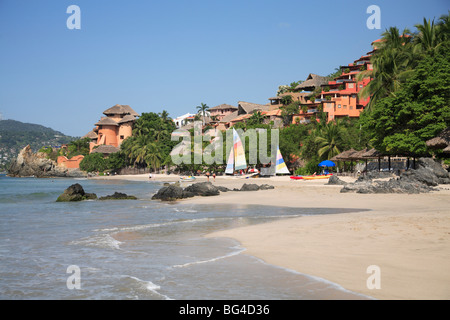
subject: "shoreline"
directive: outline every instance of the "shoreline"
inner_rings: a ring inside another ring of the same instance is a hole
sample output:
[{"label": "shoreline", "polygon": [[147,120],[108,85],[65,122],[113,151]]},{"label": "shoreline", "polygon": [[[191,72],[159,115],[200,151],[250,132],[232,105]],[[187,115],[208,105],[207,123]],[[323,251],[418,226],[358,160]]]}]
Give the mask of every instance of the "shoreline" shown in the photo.
[{"label": "shoreline", "polygon": [[[254,256],[269,264],[335,283],[348,290],[378,299],[450,299],[450,229],[450,186],[439,186],[440,191],[423,194],[369,194],[339,193],[342,186],[326,185],[327,180],[297,181],[281,176],[268,178],[246,179],[218,176],[215,182],[210,178],[214,184],[231,188],[240,187],[245,183],[267,184],[274,185],[276,189],[251,192],[229,192],[213,197],[198,197],[180,200],[181,203],[202,204],[225,204],[234,203],[250,205],[268,205],[277,207],[357,209],[361,211],[328,215],[304,216],[244,227],[214,232],[206,236],[231,238],[239,242],[246,250],[246,254]],[[91,179],[112,179],[141,181],[174,182],[180,180],[178,175],[153,175],[152,179],[148,179],[148,175],[129,176],[96,177]],[[379,266],[381,289],[367,289],[367,281],[371,274],[367,272],[368,266]],[[344,181],[353,182],[355,178],[341,177]],[[196,182],[207,181],[206,177],[197,177]],[[181,183],[188,185],[193,181]]]}]

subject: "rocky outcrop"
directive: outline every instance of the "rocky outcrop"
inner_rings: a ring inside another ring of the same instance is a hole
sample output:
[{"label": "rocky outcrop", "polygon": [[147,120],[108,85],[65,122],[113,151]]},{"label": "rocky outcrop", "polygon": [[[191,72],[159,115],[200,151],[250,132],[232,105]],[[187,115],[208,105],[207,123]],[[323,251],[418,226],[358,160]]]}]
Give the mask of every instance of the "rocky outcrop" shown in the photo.
[{"label": "rocky outcrop", "polygon": [[428,158],[420,158],[417,162],[417,170],[409,170],[401,174],[400,177],[392,178],[387,181],[376,181],[376,174],[373,176],[362,176],[354,183],[350,183],[344,186],[340,193],[356,192],[354,193],[407,193],[411,194],[426,193],[431,191],[438,190],[435,187],[441,184],[450,184],[450,174],[439,164],[432,159]]},{"label": "rocky outcrop", "polygon": [[199,182],[201,183],[196,183],[189,186],[184,189],[185,192],[189,192],[195,196],[215,196],[220,194],[220,190],[210,182]]},{"label": "rocky outcrop", "polygon": [[185,192],[183,188],[178,185],[174,185],[165,186],[158,191],[152,198],[152,200],[173,201],[178,199],[182,199],[191,197],[195,196],[191,193],[187,192]]},{"label": "rocky outcrop", "polygon": [[267,184],[258,185],[256,184],[244,184],[239,191],[254,191],[265,190],[274,189],[274,186],[271,186]]},{"label": "rocky outcrop", "polygon": [[12,177],[29,177],[31,176],[39,178],[54,177],[86,177],[86,174],[78,169],[68,169],[63,167],[59,167],[56,162],[46,158],[46,154],[42,153],[33,153],[29,145],[22,149],[16,159],[12,162],[7,174]]},{"label": "rocky outcrop", "polygon": [[137,200],[137,197],[125,194],[125,193],[116,192],[112,195],[110,195],[104,196],[99,198],[99,200]]},{"label": "rocky outcrop", "polygon": [[330,185],[345,185],[348,183],[340,179],[335,175],[334,175],[330,177],[327,184]]},{"label": "rocky outcrop", "polygon": [[64,191],[64,193],[59,196],[56,201],[59,202],[69,202],[78,201],[89,200],[93,200],[97,199],[97,195],[93,193],[86,193],[81,185],[77,183],[72,185]]},{"label": "rocky outcrop", "polygon": [[[215,186],[210,182],[201,182],[199,183],[195,183],[189,186],[184,189],[178,184],[174,184],[166,185],[157,192],[152,198],[153,200],[172,201],[179,199],[183,199],[192,197],[197,196],[216,196],[223,192],[227,192],[231,190],[225,187],[219,186]],[[261,185],[253,184],[245,184],[239,189],[233,189],[233,191],[246,191],[252,191],[274,189],[274,187],[266,184]]]}]

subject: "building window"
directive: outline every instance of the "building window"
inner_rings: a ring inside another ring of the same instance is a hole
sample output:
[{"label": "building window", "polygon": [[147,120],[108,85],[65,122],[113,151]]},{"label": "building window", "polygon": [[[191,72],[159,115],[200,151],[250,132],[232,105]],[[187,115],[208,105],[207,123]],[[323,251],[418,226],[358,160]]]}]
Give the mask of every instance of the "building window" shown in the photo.
[{"label": "building window", "polygon": [[347,109],[347,105],[344,105],[344,109]]},{"label": "building window", "polygon": [[341,104],[340,105],[339,103],[338,108],[341,108]]},{"label": "building window", "polygon": [[352,110],[353,110],[353,106],[350,106],[349,109]]},{"label": "building window", "polygon": [[360,83],[359,88],[363,88],[363,84],[361,84]]},{"label": "building window", "polygon": [[352,83],[348,83],[348,88],[350,89],[354,88],[354,84]]},{"label": "building window", "polygon": [[124,135],[121,135],[120,138],[122,141],[124,139]]}]

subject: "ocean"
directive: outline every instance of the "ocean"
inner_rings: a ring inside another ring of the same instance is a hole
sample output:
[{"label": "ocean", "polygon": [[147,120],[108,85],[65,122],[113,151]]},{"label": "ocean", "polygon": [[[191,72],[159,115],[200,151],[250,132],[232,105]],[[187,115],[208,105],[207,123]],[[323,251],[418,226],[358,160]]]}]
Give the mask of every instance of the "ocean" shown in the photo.
[{"label": "ocean", "polygon": [[[150,200],[152,195],[162,187],[161,183],[150,181],[141,182],[109,180],[14,178],[0,176],[0,299],[28,300],[33,299],[82,299],[205,300],[261,300],[346,299],[362,299],[366,297],[348,291],[333,283],[269,264],[247,254],[236,240],[221,238],[207,238],[203,236],[214,231],[312,214],[331,214],[343,211],[327,209],[300,209],[232,204],[228,205],[194,205],[181,202],[167,203]],[[86,192],[95,193],[100,197],[118,192],[136,196],[140,200],[110,201],[88,201],[72,203],[57,203],[55,198],[73,183],[80,183]]]}]

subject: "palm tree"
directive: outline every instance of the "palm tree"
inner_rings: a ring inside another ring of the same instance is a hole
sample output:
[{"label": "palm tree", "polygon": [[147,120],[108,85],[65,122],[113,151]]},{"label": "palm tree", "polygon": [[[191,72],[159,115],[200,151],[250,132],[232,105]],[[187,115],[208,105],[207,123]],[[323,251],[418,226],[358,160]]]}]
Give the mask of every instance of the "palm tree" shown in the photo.
[{"label": "palm tree", "polygon": [[438,44],[438,32],[437,27],[434,22],[434,20],[431,21],[424,18],[423,20],[423,24],[416,24],[415,26],[419,32],[415,38],[416,48],[421,52],[425,53],[430,51],[434,49]]},{"label": "palm tree", "polygon": [[362,71],[357,77],[357,81],[361,81],[366,78],[371,78],[369,84],[360,91],[359,96],[364,99],[370,97],[368,108],[369,109],[380,99],[391,95],[395,95],[395,91],[399,89],[400,85],[406,81],[412,74],[416,63],[414,57],[412,46],[412,39],[410,31],[405,28],[401,34],[397,27],[391,27],[382,34],[382,40],[371,58],[373,70]]},{"label": "palm tree", "polygon": [[202,115],[202,122],[204,126],[205,124],[205,122],[206,112],[209,111],[209,108],[206,104],[202,103],[201,104],[201,105],[196,107],[198,111],[199,112],[197,113]]},{"label": "palm tree", "polygon": [[332,158],[340,153],[339,145],[341,142],[341,138],[343,130],[342,126],[341,126],[340,122],[331,122],[320,128],[318,136],[315,138],[315,142],[319,145],[318,155],[321,160],[331,159]]},{"label": "palm tree", "polygon": [[450,40],[450,11],[449,9],[449,14],[441,16],[438,23],[437,22],[438,31],[438,35],[439,41],[443,42],[444,41]]}]

